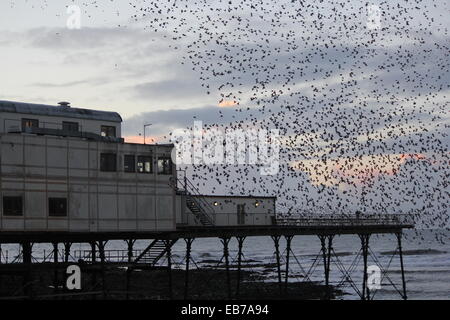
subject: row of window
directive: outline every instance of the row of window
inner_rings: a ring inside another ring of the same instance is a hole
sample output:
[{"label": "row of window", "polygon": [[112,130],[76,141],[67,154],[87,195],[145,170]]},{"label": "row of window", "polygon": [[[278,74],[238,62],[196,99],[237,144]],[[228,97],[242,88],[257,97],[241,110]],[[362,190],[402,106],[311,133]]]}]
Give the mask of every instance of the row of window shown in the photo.
[{"label": "row of window", "polygon": [[[124,155],[123,167],[123,171],[129,173],[153,173],[153,160],[152,156],[132,155]],[[117,172],[117,155],[114,153],[101,153],[100,158],[100,171],[109,172]],[[172,162],[170,157],[158,157],[157,162],[157,173],[163,175],[172,175]]]},{"label": "row of window", "polygon": [[[3,196],[3,216],[23,216],[23,201],[22,196]],[[48,198],[48,215],[51,217],[63,217],[67,216],[67,198]]]},{"label": "row of window", "polygon": [[[106,137],[116,137],[116,127],[114,126],[110,126],[102,125],[101,128],[101,136]],[[30,119],[22,118],[22,128],[23,132],[26,128],[39,128],[39,120],[37,119]],[[79,124],[76,122],[63,121],[62,124],[62,129],[66,131],[78,132],[79,130]]]}]

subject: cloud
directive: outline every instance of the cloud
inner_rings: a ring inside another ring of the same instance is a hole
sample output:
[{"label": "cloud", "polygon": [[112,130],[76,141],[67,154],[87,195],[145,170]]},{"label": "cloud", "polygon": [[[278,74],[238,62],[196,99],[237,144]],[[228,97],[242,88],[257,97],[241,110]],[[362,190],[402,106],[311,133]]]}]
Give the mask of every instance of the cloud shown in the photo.
[{"label": "cloud", "polygon": [[150,82],[145,83],[134,86],[133,89],[136,93],[136,97],[140,99],[150,100],[157,99],[167,99],[171,101],[179,100],[188,101],[192,98],[197,96],[201,96],[205,94],[199,83],[196,81],[191,81],[194,80],[185,78],[180,78]]},{"label": "cloud", "polygon": [[56,88],[67,87],[71,87],[83,84],[87,84],[89,82],[87,81],[82,80],[78,81],[74,81],[63,83],[35,83],[31,84],[31,86],[47,88]]},{"label": "cloud", "polygon": [[88,27],[84,27],[80,29],[56,28],[48,28],[43,27],[39,28],[35,28],[25,32],[24,37],[28,41],[30,46],[37,48],[65,51],[85,49],[93,50],[106,47],[120,47],[124,45],[131,45],[134,43],[148,39],[148,35],[140,30],[128,28]]},{"label": "cloud", "polygon": [[196,108],[161,110],[142,113],[124,120],[123,127],[123,131],[124,135],[135,135],[137,132],[141,132],[144,124],[148,123],[152,123],[152,126],[148,129],[152,135],[168,135],[173,129],[193,127],[194,121],[201,121],[205,124],[224,124],[233,121],[233,115],[235,114],[235,110],[218,108],[218,106],[210,105]]}]

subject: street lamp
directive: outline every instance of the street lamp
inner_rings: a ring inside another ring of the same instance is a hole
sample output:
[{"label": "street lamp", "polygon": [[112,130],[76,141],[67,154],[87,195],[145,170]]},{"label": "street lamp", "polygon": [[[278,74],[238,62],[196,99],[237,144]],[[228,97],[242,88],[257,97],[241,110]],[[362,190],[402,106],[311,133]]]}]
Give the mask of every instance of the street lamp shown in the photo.
[{"label": "street lamp", "polygon": [[146,144],[146,128],[147,126],[151,126],[152,125],[150,122],[149,124],[145,124],[144,127],[144,144]]}]

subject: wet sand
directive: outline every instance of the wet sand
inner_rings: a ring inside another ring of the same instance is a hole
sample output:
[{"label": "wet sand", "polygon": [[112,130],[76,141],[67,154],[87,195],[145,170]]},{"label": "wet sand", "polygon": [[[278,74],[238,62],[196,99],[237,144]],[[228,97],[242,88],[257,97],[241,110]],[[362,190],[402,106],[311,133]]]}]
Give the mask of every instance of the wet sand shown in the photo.
[{"label": "wet sand", "polygon": [[[126,268],[108,265],[104,270],[104,279],[102,275],[102,267],[82,266],[82,291],[72,291],[64,290],[62,286],[65,281],[64,268],[58,271],[58,290],[54,290],[54,271],[48,267],[42,266],[32,273],[32,285],[23,289],[23,276],[14,272],[0,275],[0,297],[43,299],[111,299],[115,300],[132,299],[149,299],[153,300],[184,299],[185,293],[185,271],[178,269],[172,270],[172,297],[170,297],[169,281],[170,277],[167,268],[145,270],[135,269],[129,276],[130,281],[127,289],[127,273]],[[324,299],[326,287],[322,284],[291,280],[285,288],[284,277],[281,289],[277,281],[273,282],[262,281],[262,276],[259,272],[241,271],[241,279],[239,293],[237,295],[237,271],[230,270],[231,299],[242,299],[246,300],[263,299],[275,300],[280,299],[296,300],[301,299]],[[229,299],[226,271],[222,269],[203,268],[189,270],[188,299],[199,300],[216,300]],[[330,294],[332,298],[339,298],[344,293],[331,287]]]}]

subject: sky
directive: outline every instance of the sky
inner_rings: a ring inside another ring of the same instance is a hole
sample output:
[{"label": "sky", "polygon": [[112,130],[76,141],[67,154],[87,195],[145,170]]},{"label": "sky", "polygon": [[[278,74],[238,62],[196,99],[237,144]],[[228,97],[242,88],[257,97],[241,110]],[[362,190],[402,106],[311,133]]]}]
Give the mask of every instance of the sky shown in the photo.
[{"label": "sky", "polygon": [[[163,2],[140,0],[121,1],[18,0],[0,2],[0,69],[3,75],[0,88],[0,99],[56,105],[60,101],[70,101],[74,107],[118,111],[124,119],[123,133],[127,141],[142,142],[143,124],[152,123],[146,133],[158,142],[168,142],[173,129],[192,127],[194,120],[202,120],[206,127],[224,130],[241,126],[281,129],[282,138],[281,172],[273,177],[260,177],[254,168],[191,168],[193,178],[208,191],[219,193],[274,194],[280,198],[280,210],[291,211],[300,208],[338,208],[343,211],[364,206],[374,210],[404,212],[430,210],[429,223],[433,220],[431,212],[439,216],[439,226],[448,225],[448,199],[449,68],[448,1],[294,1],[286,0],[257,2],[185,0]],[[81,7],[81,29],[69,29],[67,8],[70,4]],[[380,29],[369,31],[367,5],[376,5],[380,10]],[[201,169],[216,176],[206,184]],[[366,203],[361,204],[361,195],[367,191]]]},{"label": "sky", "polygon": [[[218,107],[219,98],[206,95],[197,80],[197,75],[191,71],[189,67],[181,65],[181,57],[175,52],[171,52],[166,41],[161,36],[147,32],[130,21],[131,11],[128,4],[106,1],[103,10],[83,6],[81,2],[81,30],[70,30],[65,26],[70,15],[66,13],[67,5],[72,5],[73,1],[20,1],[1,1],[0,6],[0,42],[2,50],[0,54],[2,74],[8,74],[8,80],[2,82],[0,99],[7,100],[54,104],[60,101],[70,101],[74,107],[88,108],[117,111],[126,119],[147,112],[154,112],[172,109],[185,109],[208,106]],[[128,135],[136,135],[143,132],[142,126],[124,131]]]}]

